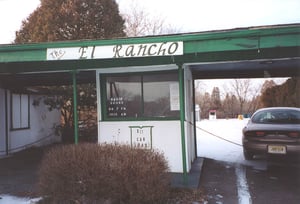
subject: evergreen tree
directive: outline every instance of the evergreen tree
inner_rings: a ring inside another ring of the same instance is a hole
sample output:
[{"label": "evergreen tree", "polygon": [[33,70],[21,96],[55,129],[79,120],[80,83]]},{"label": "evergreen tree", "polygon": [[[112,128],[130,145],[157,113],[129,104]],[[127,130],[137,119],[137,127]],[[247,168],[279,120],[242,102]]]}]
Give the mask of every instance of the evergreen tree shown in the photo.
[{"label": "evergreen tree", "polygon": [[197,100],[196,103],[199,104],[199,105],[201,109],[201,118],[208,118],[208,114],[210,109],[211,101],[210,94],[207,92],[203,93],[205,94],[200,94],[197,96]]},{"label": "evergreen tree", "polygon": [[289,79],[284,83],[285,84],[273,86],[268,88],[262,93],[261,98],[261,102],[263,105],[263,107],[285,106],[292,107],[300,107],[300,99],[299,101],[300,95],[300,78],[294,77]]},{"label": "evergreen tree", "polygon": [[211,98],[211,109],[218,110],[221,108],[221,104],[220,91],[218,87],[214,87],[212,91]]},{"label": "evergreen tree", "polygon": [[273,80],[266,80],[263,84],[261,89],[261,93],[265,92],[268,88],[270,88],[277,85],[276,84]]},{"label": "evergreen tree", "polygon": [[87,39],[102,39],[120,37],[125,36],[124,29],[124,19],[120,16],[118,6],[115,0],[41,0],[41,4],[26,20],[22,22],[22,26],[20,30],[16,32],[16,36],[15,43],[40,42]]}]

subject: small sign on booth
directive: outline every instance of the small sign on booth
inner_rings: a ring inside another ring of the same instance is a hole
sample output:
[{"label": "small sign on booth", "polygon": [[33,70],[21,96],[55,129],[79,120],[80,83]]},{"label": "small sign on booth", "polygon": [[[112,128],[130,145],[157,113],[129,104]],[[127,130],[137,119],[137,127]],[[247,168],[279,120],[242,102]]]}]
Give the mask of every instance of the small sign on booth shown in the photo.
[{"label": "small sign on booth", "polygon": [[134,147],[146,149],[152,149],[152,130],[153,126],[129,126],[131,133],[131,146]]}]

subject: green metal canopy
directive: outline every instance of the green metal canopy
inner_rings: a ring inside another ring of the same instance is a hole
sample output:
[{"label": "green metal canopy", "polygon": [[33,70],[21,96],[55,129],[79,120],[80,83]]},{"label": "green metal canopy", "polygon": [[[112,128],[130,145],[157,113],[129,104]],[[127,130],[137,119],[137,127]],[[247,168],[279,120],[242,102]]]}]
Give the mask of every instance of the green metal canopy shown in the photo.
[{"label": "green metal canopy", "polygon": [[[300,44],[300,24],[294,24],[290,25],[284,25],[260,27],[243,28],[239,29],[193,33],[158,36],[151,36],[132,38],[127,38],[104,40],[87,40],[62,42],[10,45],[0,45],[0,80],[2,81],[10,75],[14,77],[19,74],[59,72],[67,72],[72,70],[89,71],[99,68],[107,68],[133,66],[159,65],[170,64],[187,64],[194,68],[193,73],[196,78],[201,78],[201,75],[210,71],[217,72],[215,67],[217,63],[223,63],[222,66],[228,72],[227,66],[231,64],[238,67],[243,73],[243,67],[253,66],[256,70],[266,67],[276,60],[280,61],[288,71],[288,75],[293,75],[299,71]],[[72,48],[83,49],[93,47],[109,47],[127,45],[144,45],[149,47],[158,49],[156,43],[170,43],[173,42],[178,42],[182,43],[182,53],[178,55],[151,55],[126,57],[120,56],[114,56],[110,58],[70,58],[63,60],[49,60],[47,57],[47,50],[63,48],[66,49]],[[260,61],[260,63],[252,64],[246,63],[252,60]],[[89,74],[82,73],[83,78],[89,79]],[[239,70],[231,70],[233,74]],[[231,62],[239,62],[239,64],[235,64]]]}]

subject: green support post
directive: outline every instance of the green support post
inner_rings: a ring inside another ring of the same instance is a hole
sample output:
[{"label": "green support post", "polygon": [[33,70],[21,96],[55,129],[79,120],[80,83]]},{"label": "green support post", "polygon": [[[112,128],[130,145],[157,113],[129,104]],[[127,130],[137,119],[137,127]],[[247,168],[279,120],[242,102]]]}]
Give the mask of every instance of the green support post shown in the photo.
[{"label": "green support post", "polygon": [[74,118],[73,116],[74,120],[74,138],[75,144],[78,144],[78,121],[77,104],[77,87],[76,74],[76,70],[75,70],[73,71],[72,72],[73,88],[73,102]]},{"label": "green support post", "polygon": [[187,184],[188,180],[187,174],[186,155],[186,151],[185,132],[185,109],[184,90],[184,75],[182,65],[178,65],[179,79],[179,88],[180,106],[180,116],[181,132],[181,136],[182,154],[183,174],[183,178],[184,184]]}]

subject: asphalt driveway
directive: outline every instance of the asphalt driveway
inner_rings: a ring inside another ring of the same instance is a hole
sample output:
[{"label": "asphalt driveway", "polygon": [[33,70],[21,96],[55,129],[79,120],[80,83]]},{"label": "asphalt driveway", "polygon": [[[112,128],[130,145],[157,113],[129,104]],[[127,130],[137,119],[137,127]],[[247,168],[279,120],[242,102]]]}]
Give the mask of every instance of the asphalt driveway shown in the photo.
[{"label": "asphalt driveway", "polygon": [[43,156],[46,149],[40,148],[31,148],[26,150],[22,151],[5,158],[0,158],[0,194],[8,194],[23,197],[36,197],[37,193],[36,185],[37,179],[38,169]]}]

